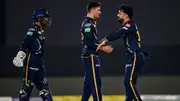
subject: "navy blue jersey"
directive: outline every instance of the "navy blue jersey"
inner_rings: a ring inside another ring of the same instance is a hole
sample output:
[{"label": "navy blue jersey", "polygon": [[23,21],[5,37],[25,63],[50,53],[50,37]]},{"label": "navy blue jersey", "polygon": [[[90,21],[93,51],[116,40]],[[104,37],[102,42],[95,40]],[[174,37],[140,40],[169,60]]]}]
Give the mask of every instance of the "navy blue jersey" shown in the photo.
[{"label": "navy blue jersey", "polygon": [[123,25],[122,26],[120,29],[109,34],[106,38],[108,41],[112,41],[118,39],[122,37],[124,40],[124,44],[126,49],[128,53],[132,53],[137,51],[141,49],[141,40],[139,32],[136,24],[131,20],[127,22]]},{"label": "navy blue jersey", "polygon": [[87,16],[83,22],[82,23],[81,28],[80,32],[81,30],[81,36],[83,47],[82,52],[82,56],[88,56],[92,54],[98,54],[96,51],[96,49],[99,43],[98,41],[97,34],[96,21],[93,19],[88,17]]},{"label": "navy blue jersey", "polygon": [[43,35],[44,30],[42,30],[40,26],[35,24],[28,30],[28,31],[21,45],[20,50],[26,53],[39,54],[43,55],[44,54],[44,50],[45,38],[44,33]]}]

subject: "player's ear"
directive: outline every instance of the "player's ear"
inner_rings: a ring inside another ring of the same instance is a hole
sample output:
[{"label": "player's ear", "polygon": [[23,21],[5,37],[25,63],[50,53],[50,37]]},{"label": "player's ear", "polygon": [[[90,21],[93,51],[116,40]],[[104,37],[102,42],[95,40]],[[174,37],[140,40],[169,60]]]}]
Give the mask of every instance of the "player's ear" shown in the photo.
[{"label": "player's ear", "polygon": [[128,15],[126,14],[123,15],[125,16],[123,17],[128,18]]},{"label": "player's ear", "polygon": [[94,12],[95,10],[95,8],[93,8],[92,7],[91,12]]}]

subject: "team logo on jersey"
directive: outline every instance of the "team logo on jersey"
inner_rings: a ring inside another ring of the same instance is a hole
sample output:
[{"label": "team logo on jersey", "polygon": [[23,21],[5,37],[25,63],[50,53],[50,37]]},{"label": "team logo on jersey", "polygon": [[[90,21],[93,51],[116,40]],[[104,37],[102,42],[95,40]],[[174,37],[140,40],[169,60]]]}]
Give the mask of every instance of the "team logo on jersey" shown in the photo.
[{"label": "team logo on jersey", "polygon": [[33,32],[27,32],[27,35],[32,36],[33,34]]},{"label": "team logo on jersey", "polygon": [[39,38],[41,40],[45,39],[46,38],[40,35]]},{"label": "team logo on jersey", "polygon": [[91,28],[85,28],[85,31],[83,32],[90,32],[91,30]]}]

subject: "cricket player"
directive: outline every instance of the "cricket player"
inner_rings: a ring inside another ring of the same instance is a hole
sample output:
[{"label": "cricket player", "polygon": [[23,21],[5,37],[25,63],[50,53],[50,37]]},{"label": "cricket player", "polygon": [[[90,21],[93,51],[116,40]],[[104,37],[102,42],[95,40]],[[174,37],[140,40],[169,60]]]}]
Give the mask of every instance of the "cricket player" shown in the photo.
[{"label": "cricket player", "polygon": [[138,91],[136,88],[136,82],[139,75],[141,69],[142,69],[144,62],[145,56],[149,54],[142,50],[141,45],[141,39],[139,31],[137,26],[132,19],[133,17],[133,8],[127,5],[121,5],[120,9],[117,15],[119,19],[118,19],[122,26],[120,29],[111,33],[106,37],[105,37],[99,45],[97,49],[98,50],[104,45],[108,42],[109,42],[113,41],[122,37],[123,38],[125,47],[127,52],[126,51],[127,61],[125,67],[125,77],[124,82],[126,94],[126,100],[124,101],[142,101],[142,100]]},{"label": "cricket player", "polygon": [[33,24],[31,28],[28,31],[24,38],[20,47],[20,49],[16,56],[13,60],[13,64],[17,67],[23,67],[23,75],[24,73],[23,80],[23,85],[20,91],[18,92],[20,93],[19,100],[22,101],[29,101],[29,99],[31,95],[32,90],[34,87],[35,86],[39,91],[39,95],[42,97],[43,101],[53,101],[52,98],[51,92],[49,88],[48,83],[45,77],[45,69],[43,57],[44,53],[45,38],[44,33],[46,26],[50,26],[51,22],[51,18],[47,10],[41,8],[35,11],[34,11],[32,19],[33,19]]},{"label": "cricket player", "polygon": [[[81,56],[85,71],[84,85],[82,95],[82,100],[80,101],[88,101],[88,100],[92,93],[93,97],[93,100],[96,101],[102,101],[101,89],[101,85],[100,68],[100,63],[98,55],[99,51],[95,51],[98,46],[99,42],[97,36],[97,32],[96,23],[98,18],[100,17],[101,11],[100,9],[101,3],[97,2],[90,2],[87,6],[87,15],[82,23],[81,28],[81,38],[83,47]],[[113,50],[111,46],[107,45],[105,46],[103,46],[99,49],[107,53],[109,53]]]}]

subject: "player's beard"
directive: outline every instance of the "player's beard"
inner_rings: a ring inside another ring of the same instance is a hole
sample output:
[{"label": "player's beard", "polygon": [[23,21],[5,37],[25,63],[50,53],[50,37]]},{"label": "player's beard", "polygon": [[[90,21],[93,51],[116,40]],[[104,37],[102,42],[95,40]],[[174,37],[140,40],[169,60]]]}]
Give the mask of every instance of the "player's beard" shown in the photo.
[{"label": "player's beard", "polygon": [[100,14],[96,14],[94,17],[94,20],[98,20],[100,18]]},{"label": "player's beard", "polygon": [[40,19],[40,21],[44,27],[49,26],[51,25],[52,19],[51,18],[43,17]]},{"label": "player's beard", "polygon": [[119,17],[118,18],[118,22],[121,24],[123,24],[124,20]]},{"label": "player's beard", "polygon": [[43,23],[41,23],[42,29],[44,30],[45,29],[47,25]]}]

